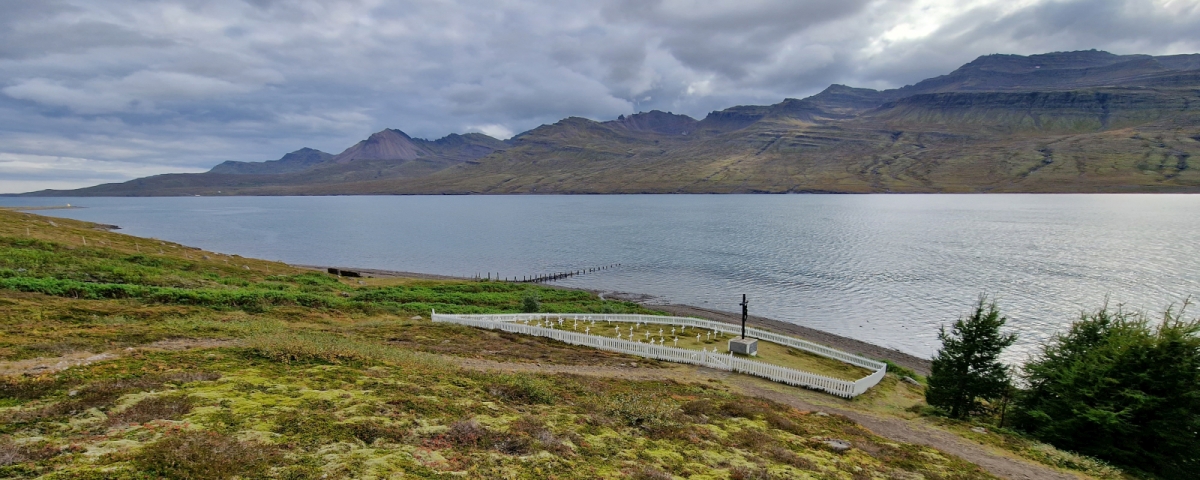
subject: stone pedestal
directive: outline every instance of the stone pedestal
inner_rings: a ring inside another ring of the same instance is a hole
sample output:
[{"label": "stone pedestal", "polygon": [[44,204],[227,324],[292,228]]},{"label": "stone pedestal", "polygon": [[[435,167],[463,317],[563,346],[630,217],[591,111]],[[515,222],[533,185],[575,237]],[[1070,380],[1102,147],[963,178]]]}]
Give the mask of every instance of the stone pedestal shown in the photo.
[{"label": "stone pedestal", "polygon": [[758,340],[751,338],[744,338],[738,337],[733,339],[729,340],[728,346],[730,351],[737,354],[750,355],[757,355],[757,346]]}]

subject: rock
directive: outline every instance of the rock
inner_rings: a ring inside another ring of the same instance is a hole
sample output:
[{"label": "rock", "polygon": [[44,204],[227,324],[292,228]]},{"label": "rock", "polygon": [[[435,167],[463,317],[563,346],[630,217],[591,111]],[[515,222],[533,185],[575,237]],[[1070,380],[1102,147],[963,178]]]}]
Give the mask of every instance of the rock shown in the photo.
[{"label": "rock", "polygon": [[918,386],[922,386],[921,385],[918,381],[913,378],[908,376],[904,376],[901,380],[904,382],[914,385]]},{"label": "rock", "polygon": [[987,429],[982,427],[973,427],[969,430],[976,433],[984,434],[988,433]]},{"label": "rock", "polygon": [[423,317],[419,316],[414,316],[410,317],[410,320],[422,320]]},{"label": "rock", "polygon": [[852,445],[849,441],[845,440],[837,439],[825,439],[822,443],[828,447],[833,451],[837,453],[843,453],[851,449]]},{"label": "rock", "polygon": [[817,416],[826,417],[830,416],[826,413],[821,411],[819,411],[814,414]]}]

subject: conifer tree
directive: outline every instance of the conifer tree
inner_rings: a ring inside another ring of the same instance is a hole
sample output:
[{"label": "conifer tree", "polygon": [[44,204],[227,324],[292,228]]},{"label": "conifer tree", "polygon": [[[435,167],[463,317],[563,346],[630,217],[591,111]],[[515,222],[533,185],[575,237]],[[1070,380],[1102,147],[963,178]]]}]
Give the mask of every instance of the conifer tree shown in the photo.
[{"label": "conifer tree", "polygon": [[1057,337],[1043,347],[1043,351],[1024,366],[1024,377],[1029,386],[1019,398],[1016,421],[1018,427],[1053,445],[1152,473],[1162,478],[1196,478],[1200,468],[1200,319],[1185,321],[1180,314],[1168,309],[1161,323],[1153,324],[1143,315],[1105,308],[1084,316],[1067,332]]},{"label": "conifer tree", "polygon": [[1010,384],[1009,368],[998,360],[1001,352],[1016,341],[1016,335],[1001,333],[1000,329],[1008,319],[1001,315],[995,302],[988,303],[985,296],[981,296],[974,312],[965,319],[956,320],[949,333],[942,327],[938,333],[943,345],[934,358],[926,392],[927,404],[946,410],[952,418],[964,419],[978,411],[981,399],[994,400],[1004,395]]}]

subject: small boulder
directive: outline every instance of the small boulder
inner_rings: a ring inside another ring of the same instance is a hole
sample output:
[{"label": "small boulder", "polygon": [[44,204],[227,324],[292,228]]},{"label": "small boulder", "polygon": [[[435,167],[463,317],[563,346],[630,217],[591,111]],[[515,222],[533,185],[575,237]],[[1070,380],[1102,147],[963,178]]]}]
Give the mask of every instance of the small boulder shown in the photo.
[{"label": "small boulder", "polygon": [[837,439],[825,439],[822,443],[830,449],[836,453],[843,453],[851,449],[852,445],[849,441],[845,440]]},{"label": "small boulder", "polygon": [[922,386],[921,385],[918,381],[913,378],[908,376],[904,376],[901,380],[904,382],[914,385],[918,386]]},{"label": "small boulder", "polygon": [[988,433],[987,429],[982,427],[972,427],[970,430],[975,433],[984,434]]}]

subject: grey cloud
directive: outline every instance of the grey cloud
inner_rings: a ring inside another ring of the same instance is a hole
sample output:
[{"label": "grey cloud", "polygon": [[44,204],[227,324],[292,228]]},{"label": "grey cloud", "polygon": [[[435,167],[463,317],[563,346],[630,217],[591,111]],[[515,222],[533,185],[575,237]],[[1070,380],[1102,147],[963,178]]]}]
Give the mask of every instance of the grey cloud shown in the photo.
[{"label": "grey cloud", "polygon": [[662,36],[662,44],[677,58],[687,66],[702,71],[717,73],[736,79],[746,76],[748,70],[772,56],[787,39],[802,33],[811,27],[856,14],[870,3],[865,0],[831,2],[818,0],[808,1],[783,0],[778,1],[730,2],[679,2],[626,0],[614,5],[605,11],[612,18],[642,23]]},{"label": "grey cloud", "polygon": [[[123,161],[133,165],[204,168],[224,160],[261,161],[306,146],[335,153],[382,128],[399,128],[415,136],[434,138],[468,129],[519,132],[572,115],[602,120],[639,110],[662,109],[696,116],[737,104],[762,104],[814,93],[835,82],[883,89],[944,73],[980,55],[1094,48],[1157,54],[1200,50],[1195,33],[1200,24],[1195,4],[1166,6],[1138,0],[1043,1],[1015,10],[999,0],[969,9],[915,1],[721,0],[566,0],[477,2],[445,0],[395,2],[319,0],[110,0],[105,2],[0,0],[0,154],[28,154]],[[937,23],[931,34],[896,39],[884,36],[902,22]],[[950,13],[929,16],[926,7]]]},{"label": "grey cloud", "polygon": [[156,39],[113,25],[99,22],[84,21],[75,24],[23,25],[11,26],[0,32],[0,58],[19,59],[42,55],[49,53],[79,53],[103,47],[115,47],[141,45],[148,46],[163,46],[169,44],[166,40]]}]

